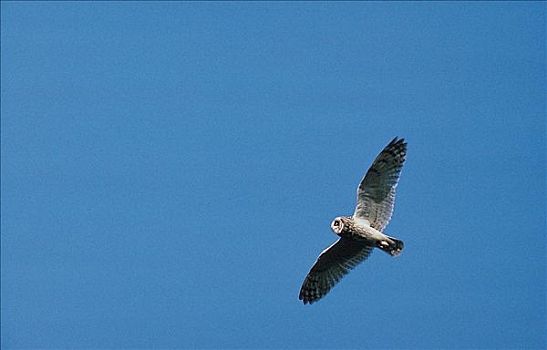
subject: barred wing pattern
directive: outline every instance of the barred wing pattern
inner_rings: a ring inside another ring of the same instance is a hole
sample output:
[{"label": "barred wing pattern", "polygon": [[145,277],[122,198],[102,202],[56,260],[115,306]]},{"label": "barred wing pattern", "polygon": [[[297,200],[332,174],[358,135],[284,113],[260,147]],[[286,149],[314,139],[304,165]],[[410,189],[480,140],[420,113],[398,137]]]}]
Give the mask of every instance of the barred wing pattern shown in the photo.
[{"label": "barred wing pattern", "polygon": [[357,191],[357,205],[355,210],[354,217],[364,219],[368,221],[372,227],[382,232],[389,222],[393,212],[395,196],[395,191],[405,159],[407,147],[407,143],[402,139],[395,137],[383,150],[377,157],[362,180]]},{"label": "barred wing pattern", "polygon": [[345,238],[341,238],[323,251],[309,272],[300,290],[299,299],[303,300],[304,304],[312,303],[318,300],[328,293],[333,286],[340,281],[340,279],[361,262],[365,260],[371,253],[373,246],[369,245],[364,241],[358,241]]}]

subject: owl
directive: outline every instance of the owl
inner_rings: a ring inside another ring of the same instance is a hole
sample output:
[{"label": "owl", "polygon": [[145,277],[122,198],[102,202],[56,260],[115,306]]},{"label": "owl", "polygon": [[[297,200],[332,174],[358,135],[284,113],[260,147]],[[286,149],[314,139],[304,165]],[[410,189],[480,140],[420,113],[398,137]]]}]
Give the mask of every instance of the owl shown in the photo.
[{"label": "owl", "polygon": [[404,246],[403,241],[387,235],[383,232],[390,220],[393,212],[395,196],[395,192],[406,154],[407,144],[404,140],[396,137],[379,153],[357,188],[357,204],[353,215],[336,217],[331,224],[331,228],[340,238],[321,253],[304,280],[298,297],[305,304],[311,304],[321,299],[339,282],[341,278],[361,262],[368,258],[374,248],[378,248],[392,256],[400,254]]}]

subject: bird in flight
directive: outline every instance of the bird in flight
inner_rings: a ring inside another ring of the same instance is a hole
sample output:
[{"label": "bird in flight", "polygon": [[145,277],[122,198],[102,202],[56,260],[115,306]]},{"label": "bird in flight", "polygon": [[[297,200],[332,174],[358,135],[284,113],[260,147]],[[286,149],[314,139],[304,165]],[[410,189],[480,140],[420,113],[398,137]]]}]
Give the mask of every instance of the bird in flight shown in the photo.
[{"label": "bird in flight", "polygon": [[334,219],[331,224],[331,228],[340,238],[321,253],[304,280],[300,291],[299,298],[305,304],[316,302],[326,295],[342,277],[361,262],[368,258],[374,248],[378,248],[393,256],[397,256],[402,250],[404,246],[403,241],[386,235],[383,232],[390,220],[393,212],[395,196],[395,192],[406,154],[407,144],[404,140],[395,137],[380,153],[376,158],[360,183],[357,190],[357,204],[353,216],[341,216]]}]

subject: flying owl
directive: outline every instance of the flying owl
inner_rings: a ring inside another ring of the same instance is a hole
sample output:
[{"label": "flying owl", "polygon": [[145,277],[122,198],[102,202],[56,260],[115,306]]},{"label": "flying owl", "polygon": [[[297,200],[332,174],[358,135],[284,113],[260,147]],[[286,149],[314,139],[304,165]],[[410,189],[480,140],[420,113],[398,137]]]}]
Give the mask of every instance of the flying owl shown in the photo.
[{"label": "flying owl", "polygon": [[313,303],[325,296],[340,279],[361,262],[368,258],[374,248],[378,248],[393,256],[397,256],[402,250],[404,246],[403,241],[386,235],[383,232],[391,218],[394,206],[395,192],[398,181],[406,155],[407,143],[402,139],[395,137],[378,155],[357,188],[357,204],[353,216],[341,216],[334,219],[331,224],[331,228],[340,238],[321,253],[304,280],[300,291],[299,298],[304,304]]}]

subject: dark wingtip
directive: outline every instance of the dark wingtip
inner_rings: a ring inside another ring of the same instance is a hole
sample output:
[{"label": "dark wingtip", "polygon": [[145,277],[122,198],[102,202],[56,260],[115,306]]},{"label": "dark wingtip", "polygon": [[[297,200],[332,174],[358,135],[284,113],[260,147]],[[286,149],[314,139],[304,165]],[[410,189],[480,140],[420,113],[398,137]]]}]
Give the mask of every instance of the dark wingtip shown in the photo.
[{"label": "dark wingtip", "polygon": [[406,145],[405,139],[404,138],[400,138],[397,136],[395,136],[389,143],[386,147],[391,146],[398,145],[396,144],[401,144]]},{"label": "dark wingtip", "polygon": [[299,300],[301,300],[305,306],[307,304],[309,303],[310,304],[314,301],[310,301],[309,299],[304,298],[301,296],[299,296]]},{"label": "dark wingtip", "polygon": [[312,304],[315,300],[311,298],[308,295],[307,297],[303,291],[301,291],[299,295],[299,300],[301,300],[305,306],[307,304]]},{"label": "dark wingtip", "polygon": [[404,138],[400,138],[397,136],[392,139],[392,140],[386,147],[386,148],[400,145],[401,146],[406,150],[407,146],[407,143]]},{"label": "dark wingtip", "polygon": [[308,294],[303,291],[305,290],[301,290],[299,294],[299,300],[301,300],[302,301],[304,305],[309,304],[311,305],[312,304],[320,299],[321,297],[318,298]]}]

